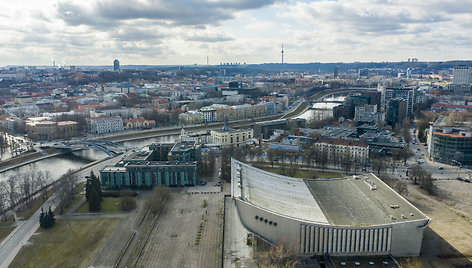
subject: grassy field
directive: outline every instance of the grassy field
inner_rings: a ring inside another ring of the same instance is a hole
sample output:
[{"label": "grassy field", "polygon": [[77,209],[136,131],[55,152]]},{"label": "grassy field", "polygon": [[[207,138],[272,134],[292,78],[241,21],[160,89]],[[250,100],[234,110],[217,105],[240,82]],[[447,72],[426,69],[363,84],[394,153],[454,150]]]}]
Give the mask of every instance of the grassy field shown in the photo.
[{"label": "grassy field", "polygon": [[[341,174],[337,173],[338,172],[320,171],[308,170],[297,167],[296,170],[295,175],[292,177],[301,178],[314,178],[312,177],[321,178],[337,178],[342,177]],[[273,168],[269,166],[261,166],[258,168],[260,168],[266,171],[278,174],[282,174],[282,170],[278,167]]]},{"label": "grassy field", "polygon": [[[121,198],[111,197],[104,197],[101,205],[101,209],[99,212],[105,213],[114,212],[121,212],[120,207],[120,202]],[[75,212],[80,213],[89,213],[89,207],[88,202],[86,202]]]},{"label": "grassy field", "polygon": [[16,227],[13,227],[9,228],[0,228],[0,242],[4,240],[3,239],[7,237],[15,228]]},{"label": "grassy field", "polygon": [[0,219],[0,227],[5,227],[10,226],[14,223],[14,219],[13,216],[8,216],[6,221],[3,221],[3,217],[1,221]]},{"label": "grassy field", "polygon": [[[29,203],[27,208],[23,210],[17,210],[16,213],[18,217],[18,218],[23,217],[26,219],[28,219],[44,204],[45,200],[43,199],[43,195],[42,195],[37,198],[33,200]],[[47,210],[49,208],[44,208],[44,210]]]},{"label": "grassy field", "polygon": [[57,220],[54,226],[50,229],[38,229],[38,233],[33,236],[29,241],[32,244],[21,247],[22,248],[9,267],[88,267],[97,253],[116,226],[120,219],[83,219],[81,220]]}]

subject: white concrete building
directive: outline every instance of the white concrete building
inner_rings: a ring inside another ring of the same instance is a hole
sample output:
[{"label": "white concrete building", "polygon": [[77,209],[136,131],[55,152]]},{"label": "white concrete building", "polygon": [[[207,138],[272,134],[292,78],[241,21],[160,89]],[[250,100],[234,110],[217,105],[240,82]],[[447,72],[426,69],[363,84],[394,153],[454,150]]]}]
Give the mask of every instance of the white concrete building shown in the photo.
[{"label": "white concrete building", "polygon": [[343,161],[343,159],[350,159],[354,162],[364,164],[368,162],[369,154],[369,145],[361,141],[355,141],[342,139],[324,138],[319,138],[315,143],[315,145],[319,151],[326,151],[328,159],[328,161],[333,162],[336,157],[339,161]]},{"label": "white concrete building", "polygon": [[222,147],[229,146],[235,146],[237,147],[245,144],[247,140],[251,139],[253,136],[253,129],[231,129],[224,127],[223,129],[211,130],[211,137],[212,143],[221,144]]},{"label": "white concrete building", "polygon": [[392,255],[396,257],[419,256],[424,230],[430,222],[429,218],[405,199],[372,174],[329,179],[305,179],[286,177],[261,170],[232,159],[231,168],[231,195],[241,221],[246,228],[255,235],[270,243],[281,243],[298,254],[308,256],[328,254],[334,256],[351,256]]},{"label": "white concrete building", "polygon": [[89,132],[93,134],[101,134],[114,132],[118,132],[123,130],[123,119],[117,116],[104,116],[102,117],[95,117],[87,118],[88,128],[89,126]]},{"label": "white concrete building", "polygon": [[469,85],[471,80],[471,69],[467,66],[455,66],[453,69],[453,79],[452,84],[457,85]]}]

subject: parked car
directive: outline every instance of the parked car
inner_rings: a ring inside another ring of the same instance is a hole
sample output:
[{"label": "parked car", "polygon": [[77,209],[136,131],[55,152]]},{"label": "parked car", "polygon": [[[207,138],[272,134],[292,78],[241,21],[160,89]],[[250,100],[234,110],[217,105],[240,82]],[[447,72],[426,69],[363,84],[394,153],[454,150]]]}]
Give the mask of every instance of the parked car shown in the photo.
[{"label": "parked car", "polygon": [[465,180],[463,178],[459,177],[457,177],[457,180],[461,181]]},{"label": "parked car", "polygon": [[444,168],[443,167],[439,167],[438,170],[444,170]]},{"label": "parked car", "polygon": [[200,183],[200,185],[204,186],[205,184],[206,186],[207,182],[206,180],[202,180]]},{"label": "parked car", "polygon": [[470,183],[472,182],[468,179],[464,179],[463,181],[469,183]]}]

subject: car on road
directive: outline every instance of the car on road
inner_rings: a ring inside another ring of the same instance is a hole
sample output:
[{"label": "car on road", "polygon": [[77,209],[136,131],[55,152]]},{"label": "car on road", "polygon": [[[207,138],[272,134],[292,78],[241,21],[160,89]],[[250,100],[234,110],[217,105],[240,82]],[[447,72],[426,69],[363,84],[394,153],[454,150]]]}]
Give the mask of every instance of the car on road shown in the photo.
[{"label": "car on road", "polygon": [[467,179],[465,179],[462,181],[469,183],[471,183],[471,180]]},{"label": "car on road", "polygon": [[203,186],[207,184],[207,181],[206,180],[202,180],[200,183],[201,186]]},{"label": "car on road", "polygon": [[444,168],[443,167],[439,167],[438,170],[444,170]]},{"label": "car on road", "polygon": [[460,177],[455,178],[460,181],[463,181],[464,179]]}]

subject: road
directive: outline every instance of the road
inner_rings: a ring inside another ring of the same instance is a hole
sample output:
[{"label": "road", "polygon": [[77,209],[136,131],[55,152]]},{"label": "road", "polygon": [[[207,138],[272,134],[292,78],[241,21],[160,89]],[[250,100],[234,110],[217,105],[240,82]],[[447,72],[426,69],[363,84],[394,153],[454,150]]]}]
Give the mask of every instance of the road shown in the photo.
[{"label": "road", "polygon": [[[26,221],[24,221],[17,226],[7,238],[5,238],[0,247],[0,268],[7,268],[21,249],[21,247],[27,243],[31,236],[35,233],[39,226],[39,217],[41,209],[39,209]],[[90,166],[76,173],[80,181],[85,179],[85,175],[89,174],[92,170],[96,174],[98,174],[100,169],[104,168],[107,165],[112,165],[119,161],[122,156],[120,156],[97,163],[96,165]],[[54,210],[58,202],[53,194],[45,203],[43,206],[46,209],[50,207]]]},{"label": "road", "polygon": [[416,134],[417,133],[413,133],[413,129],[410,129],[410,133],[412,137],[412,140],[409,145],[414,155],[408,160],[408,164],[411,165],[418,163],[418,161],[423,160],[425,163],[420,164],[424,170],[432,174],[432,178],[437,179],[455,179],[459,176],[463,178],[468,178],[469,174],[469,170],[464,168],[459,167],[432,161],[429,159],[428,154],[427,147],[417,141]]}]

